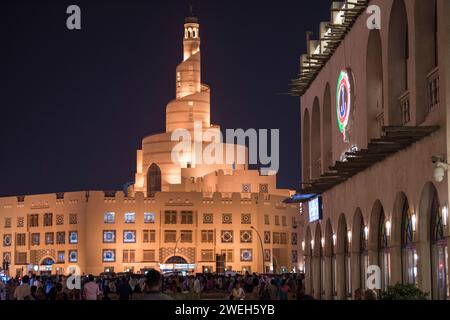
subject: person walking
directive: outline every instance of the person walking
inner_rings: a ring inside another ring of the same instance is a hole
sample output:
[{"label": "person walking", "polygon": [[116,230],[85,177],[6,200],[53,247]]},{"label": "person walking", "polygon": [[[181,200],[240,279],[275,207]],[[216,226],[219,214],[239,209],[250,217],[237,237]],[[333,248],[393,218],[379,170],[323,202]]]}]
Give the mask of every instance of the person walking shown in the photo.
[{"label": "person walking", "polygon": [[14,291],[14,299],[19,300],[24,300],[31,296],[31,292],[29,284],[29,278],[27,275],[22,278],[22,282]]},{"label": "person walking", "polygon": [[145,292],[143,296],[143,300],[173,300],[171,297],[161,292],[162,279],[161,275],[158,271],[154,270],[151,270],[146,273],[146,285]]},{"label": "person walking", "polygon": [[202,285],[200,279],[197,277],[194,282],[194,288],[193,288],[196,299],[199,300],[201,296],[202,288],[203,290]]},{"label": "person walking", "polygon": [[117,289],[119,297],[119,300],[130,300],[132,296],[133,290],[132,292],[132,288],[129,283],[126,279],[127,278],[123,277],[119,284]]},{"label": "person walking", "polygon": [[94,275],[90,274],[87,279],[87,283],[84,284],[83,293],[85,301],[86,300],[98,300],[98,299],[101,294],[99,287],[95,281]]},{"label": "person walking", "polygon": [[0,300],[6,300],[6,287],[5,283],[1,280],[0,281]]},{"label": "person walking", "polygon": [[231,299],[234,300],[244,300],[245,298],[245,293],[239,282],[236,282],[236,284],[232,291],[231,295]]}]

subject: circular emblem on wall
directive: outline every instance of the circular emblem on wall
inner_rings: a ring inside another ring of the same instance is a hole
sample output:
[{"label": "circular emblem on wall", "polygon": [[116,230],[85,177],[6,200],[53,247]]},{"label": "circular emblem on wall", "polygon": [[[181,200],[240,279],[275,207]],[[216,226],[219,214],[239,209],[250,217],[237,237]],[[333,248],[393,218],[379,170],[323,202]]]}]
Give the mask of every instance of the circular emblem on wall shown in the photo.
[{"label": "circular emblem on wall", "polygon": [[226,243],[231,242],[232,242],[233,238],[233,232],[231,231],[223,231],[222,234],[222,241]]},{"label": "circular emblem on wall", "polygon": [[4,253],[3,256],[3,261],[8,262],[12,261],[11,260],[10,253]]},{"label": "circular emblem on wall", "polygon": [[243,214],[241,218],[241,223],[244,224],[251,224],[251,215],[249,214]]},{"label": "circular emblem on wall", "polygon": [[252,236],[251,231],[241,231],[241,242],[246,243],[248,243],[252,241]]},{"label": "circular emblem on wall", "polygon": [[251,184],[243,184],[242,187],[242,192],[245,193],[250,193],[251,191]]},{"label": "circular emblem on wall", "polygon": [[12,239],[11,235],[5,235],[4,238],[4,246],[11,246],[12,240]]},{"label": "circular emblem on wall", "polygon": [[343,134],[344,141],[348,141],[348,128],[351,110],[352,108],[352,86],[349,72],[346,70],[342,70],[339,76],[337,84],[336,96],[336,100],[337,120],[340,132]]},{"label": "circular emblem on wall", "polygon": [[221,221],[225,224],[231,224],[232,222],[232,215],[230,214],[223,214],[223,218],[222,220],[224,221]]},{"label": "circular emblem on wall", "polygon": [[77,252],[75,251],[71,251],[69,254],[70,263],[71,262],[77,262]]},{"label": "circular emblem on wall", "polygon": [[250,249],[242,249],[241,252],[241,261],[252,261],[252,250]]},{"label": "circular emblem on wall", "polygon": [[265,231],[264,234],[264,242],[266,243],[270,243],[271,239],[270,233],[269,231]]},{"label": "circular emblem on wall", "polygon": [[203,217],[203,223],[205,224],[209,224],[213,223],[213,215],[211,214],[204,214]]}]

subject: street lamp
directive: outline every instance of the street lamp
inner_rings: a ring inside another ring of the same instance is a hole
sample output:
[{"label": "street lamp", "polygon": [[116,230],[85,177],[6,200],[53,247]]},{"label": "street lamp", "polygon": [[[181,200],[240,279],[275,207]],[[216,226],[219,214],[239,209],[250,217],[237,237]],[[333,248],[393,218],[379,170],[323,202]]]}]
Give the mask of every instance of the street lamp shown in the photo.
[{"label": "street lamp", "polygon": [[261,258],[262,256],[262,266],[263,264],[262,272],[260,273],[265,273],[265,262],[263,243],[261,236],[257,229],[253,226],[251,226],[251,230],[252,228],[256,233],[259,239],[261,247],[262,254]]},{"label": "street lamp", "polygon": [[172,257],[173,263],[173,272],[175,272],[175,260],[177,249],[178,244],[181,239],[183,235],[183,233],[182,231],[179,237],[176,241],[175,247],[174,248],[174,252]]}]

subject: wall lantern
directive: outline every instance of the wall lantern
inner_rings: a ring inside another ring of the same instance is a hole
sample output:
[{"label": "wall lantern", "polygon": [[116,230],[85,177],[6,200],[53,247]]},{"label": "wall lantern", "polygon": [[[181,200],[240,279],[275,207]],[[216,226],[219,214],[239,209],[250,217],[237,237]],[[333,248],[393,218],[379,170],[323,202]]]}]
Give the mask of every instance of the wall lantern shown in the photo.
[{"label": "wall lantern", "polygon": [[351,244],[351,241],[352,235],[351,231],[348,231],[347,234],[348,243]]},{"label": "wall lantern", "polygon": [[448,220],[448,209],[447,205],[444,205],[442,208],[442,222],[444,226],[447,226]]},{"label": "wall lantern", "polygon": [[390,220],[387,220],[385,224],[386,230],[387,237],[388,236],[392,235],[391,234],[391,224]]},{"label": "wall lantern", "polygon": [[323,236],[321,239],[321,245],[323,249],[325,246],[325,239]]},{"label": "wall lantern", "polygon": [[333,244],[335,247],[337,242],[337,238],[336,234],[333,234],[332,236],[333,242]]},{"label": "wall lantern", "polygon": [[368,239],[369,233],[369,229],[366,225],[364,228],[364,234],[366,242]]},{"label": "wall lantern", "polygon": [[417,228],[417,217],[415,213],[413,213],[411,218],[412,228],[413,232],[416,232]]},{"label": "wall lantern", "polygon": [[312,239],[310,245],[311,243],[311,249],[314,250],[314,247],[315,241],[313,240]]},{"label": "wall lantern", "polygon": [[302,247],[302,250],[305,251],[305,241],[302,241],[302,245],[301,243]]}]

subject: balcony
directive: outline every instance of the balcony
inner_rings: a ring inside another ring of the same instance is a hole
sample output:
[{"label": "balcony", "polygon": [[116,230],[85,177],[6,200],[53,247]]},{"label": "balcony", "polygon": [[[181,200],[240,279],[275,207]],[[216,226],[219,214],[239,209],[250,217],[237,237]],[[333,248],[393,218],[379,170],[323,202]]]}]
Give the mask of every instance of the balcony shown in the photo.
[{"label": "balcony", "polygon": [[401,125],[403,126],[407,125],[410,121],[411,120],[410,113],[410,95],[409,91],[407,91],[401,95],[398,99],[400,108],[400,115]]},{"label": "balcony", "polygon": [[439,106],[439,69],[435,68],[427,75],[428,89],[428,113],[429,113],[434,109]]},{"label": "balcony", "polygon": [[379,132],[379,136],[381,136],[383,132],[383,128],[385,125],[384,111],[382,111],[376,116],[376,120],[378,124]]}]

